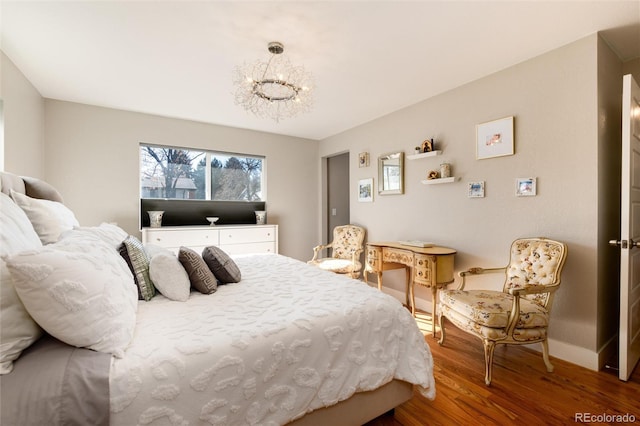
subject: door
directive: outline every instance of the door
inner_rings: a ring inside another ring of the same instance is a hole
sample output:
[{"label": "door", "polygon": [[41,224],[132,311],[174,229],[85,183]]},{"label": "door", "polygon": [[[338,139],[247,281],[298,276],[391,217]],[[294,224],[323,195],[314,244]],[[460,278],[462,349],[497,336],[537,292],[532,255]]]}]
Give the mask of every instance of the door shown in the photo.
[{"label": "door", "polygon": [[344,225],[349,224],[350,219],[349,164],[349,152],[327,158],[327,164],[327,242],[331,242],[333,238],[333,230],[335,226]]},{"label": "door", "polygon": [[631,75],[624,75],[623,80],[622,131],[622,168],[621,191],[621,238],[618,242],[621,248],[620,295],[620,319],[619,378],[625,381],[629,378],[636,364],[640,358],[640,248],[640,209],[640,89]]}]

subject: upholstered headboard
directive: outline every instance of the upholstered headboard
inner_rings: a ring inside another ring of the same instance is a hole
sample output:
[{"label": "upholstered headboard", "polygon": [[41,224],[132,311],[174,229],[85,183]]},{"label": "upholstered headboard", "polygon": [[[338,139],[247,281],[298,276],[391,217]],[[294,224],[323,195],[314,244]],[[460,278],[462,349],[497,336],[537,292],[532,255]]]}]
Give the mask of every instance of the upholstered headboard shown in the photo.
[{"label": "upholstered headboard", "polygon": [[21,193],[33,198],[43,199],[55,201],[62,203],[63,199],[59,192],[51,185],[41,180],[30,177],[23,177],[7,172],[0,172],[0,191],[10,196],[11,194],[11,190]]}]

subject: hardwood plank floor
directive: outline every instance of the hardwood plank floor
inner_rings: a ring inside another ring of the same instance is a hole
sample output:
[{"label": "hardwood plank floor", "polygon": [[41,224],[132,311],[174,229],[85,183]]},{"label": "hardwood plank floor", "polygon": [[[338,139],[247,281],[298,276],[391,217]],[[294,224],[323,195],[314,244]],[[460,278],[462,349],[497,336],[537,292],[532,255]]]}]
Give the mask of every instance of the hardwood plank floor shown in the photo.
[{"label": "hardwood plank floor", "polygon": [[[431,322],[429,317],[420,314],[417,319],[433,355],[436,387],[436,399],[430,402],[416,392],[413,398],[397,408],[394,415],[384,415],[370,422],[365,426],[479,425],[509,425],[513,424],[530,425],[536,424],[555,425],[575,424],[578,413],[587,413],[593,416],[604,415],[633,415],[636,423],[640,423],[640,369],[636,368],[628,383],[617,379],[617,371],[607,371],[595,372],[559,359],[550,358],[555,368],[553,373],[547,373],[540,353],[521,346],[498,346],[495,351],[493,376],[491,386],[484,385],[484,357],[482,341],[446,323],[447,336],[444,346],[440,346],[430,333]],[[610,421],[591,423],[596,424],[622,424],[611,417]]]}]

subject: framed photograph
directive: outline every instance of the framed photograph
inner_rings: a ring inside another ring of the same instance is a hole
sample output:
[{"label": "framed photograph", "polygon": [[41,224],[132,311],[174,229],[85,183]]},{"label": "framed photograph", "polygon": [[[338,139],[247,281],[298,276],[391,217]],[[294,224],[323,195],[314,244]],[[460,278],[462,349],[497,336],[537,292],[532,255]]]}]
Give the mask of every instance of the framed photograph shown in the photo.
[{"label": "framed photograph", "polygon": [[476,159],[484,159],[502,156],[514,155],[514,116],[504,118],[476,125]]},{"label": "framed photograph", "polygon": [[369,153],[367,152],[363,152],[359,154],[359,167],[368,167],[370,163],[369,157]]},{"label": "framed photograph", "polygon": [[522,197],[523,196],[536,196],[537,192],[536,185],[536,177],[530,177],[528,178],[516,178],[516,196]]},{"label": "framed photograph", "polygon": [[358,185],[358,202],[373,202],[373,178],[368,178],[359,180]]},{"label": "framed photograph", "polygon": [[485,195],[485,182],[483,181],[479,181],[477,182],[469,182],[468,185],[468,197],[471,198],[483,198]]},{"label": "framed photograph", "polygon": [[434,145],[433,140],[432,140],[426,139],[428,140],[423,141],[421,145],[421,152],[423,153],[432,152],[434,147]]}]

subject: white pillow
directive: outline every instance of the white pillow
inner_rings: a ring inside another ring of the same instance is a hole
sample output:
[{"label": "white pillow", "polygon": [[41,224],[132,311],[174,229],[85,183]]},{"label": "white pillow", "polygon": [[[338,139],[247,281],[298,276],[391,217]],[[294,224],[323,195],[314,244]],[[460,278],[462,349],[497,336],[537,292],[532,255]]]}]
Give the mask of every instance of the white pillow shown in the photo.
[{"label": "white pillow", "polygon": [[5,259],[17,292],[27,310],[42,328],[55,337],[68,344],[109,353],[121,358],[133,335],[136,321],[137,291],[131,272],[124,261],[112,247],[105,243],[91,240],[73,242],[67,241],[11,256]]},{"label": "white pillow", "polygon": [[74,227],[71,231],[66,231],[60,235],[59,241],[60,241],[70,238],[74,239],[78,237],[83,238],[96,238],[107,243],[115,249],[117,249],[128,236],[127,232],[116,225],[108,223],[103,223],[97,227]]},{"label": "white pillow", "polygon": [[[4,261],[0,259],[0,374],[5,374],[11,372],[13,368],[13,361],[19,357],[22,351],[38,339],[42,334],[42,330],[30,316],[16,293],[11,276]],[[28,249],[40,248],[42,244],[24,211],[13,202],[9,196],[0,192],[0,256],[4,256]]]},{"label": "white pillow", "polygon": [[150,258],[149,273],[151,280],[160,293],[171,300],[184,302],[189,299],[190,291],[190,282],[188,274],[174,253],[164,248],[153,245],[146,245],[145,249]]},{"label": "white pillow", "polygon": [[43,244],[53,243],[57,241],[61,233],[71,229],[79,224],[72,211],[61,203],[53,201],[32,198],[12,190],[10,195],[16,203],[24,210]]}]

